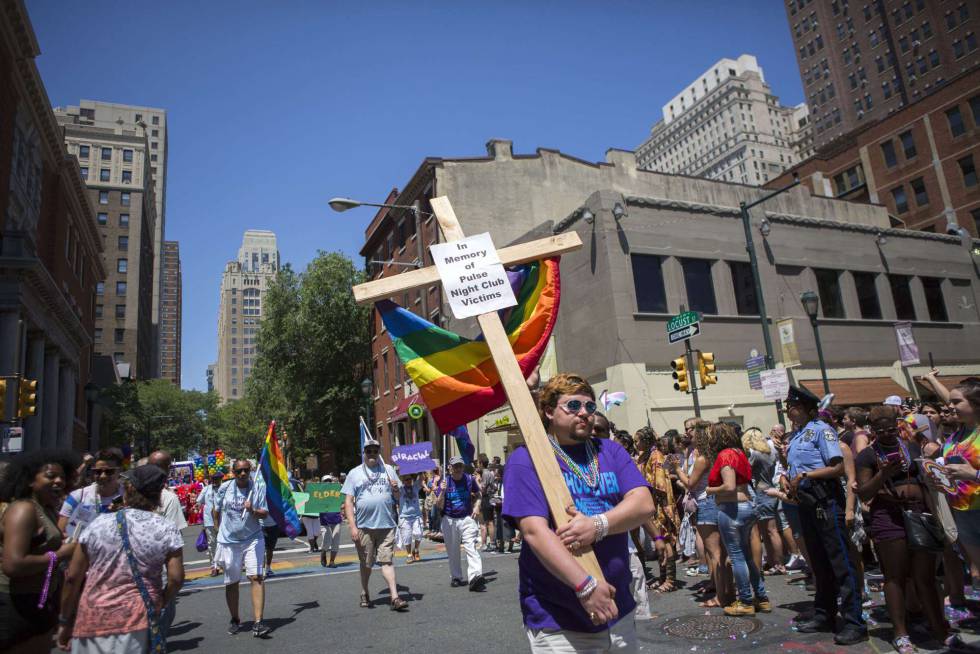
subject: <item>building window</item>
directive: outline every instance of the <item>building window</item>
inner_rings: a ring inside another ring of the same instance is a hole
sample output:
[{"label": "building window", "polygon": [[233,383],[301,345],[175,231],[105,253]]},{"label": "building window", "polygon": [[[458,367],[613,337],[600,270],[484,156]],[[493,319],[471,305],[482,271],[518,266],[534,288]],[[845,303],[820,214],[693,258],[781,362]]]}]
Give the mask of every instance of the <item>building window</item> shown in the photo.
[{"label": "building window", "polygon": [[159,116],[155,115],[151,117],[151,121],[153,125],[158,125],[160,124],[159,120]]},{"label": "building window", "polygon": [[965,126],[959,107],[956,106],[946,111],[947,118],[952,138],[953,137],[957,137],[965,133]]},{"label": "building window", "polygon": [[109,191],[99,191],[99,203],[104,205],[109,203]]},{"label": "building window", "polygon": [[923,178],[918,178],[910,181],[910,186],[915,196],[916,206],[921,207],[928,205],[929,201]]},{"label": "building window", "polygon": [[112,148],[108,147],[101,147],[101,161],[111,161],[112,157]]},{"label": "building window", "polygon": [[121,174],[122,174],[122,183],[132,183],[132,171],[127,170],[123,170]]},{"label": "building window", "polygon": [[103,304],[96,304],[95,307],[95,312],[94,314],[95,318],[102,318],[104,309]]},{"label": "building window", "polygon": [[926,302],[929,313],[930,320],[937,322],[948,322],[948,316],[943,296],[942,287],[942,280],[938,278],[924,277],[920,278],[925,294]]},{"label": "building window", "polygon": [[882,315],[876,287],[876,275],[872,273],[858,272],[852,273],[855,283],[861,315],[862,319],[881,319]]},{"label": "building window", "polygon": [[713,285],[711,270],[712,261],[703,259],[686,259],[681,259],[689,306],[691,311],[696,311],[706,314],[717,314],[717,308]]},{"label": "building window", "polygon": [[99,225],[106,225],[108,221],[108,213],[101,212],[97,214],[97,221]]},{"label": "building window", "polygon": [[729,262],[735,295],[737,311],[739,315],[758,315],[759,311],[753,275],[749,264],[742,262]]},{"label": "building window", "polygon": [[115,304],[115,318],[125,318],[126,312],[126,304]]},{"label": "building window", "polygon": [[389,377],[388,356],[388,352],[386,351],[382,353],[383,377],[383,391],[387,393],[390,389]]},{"label": "building window", "polygon": [[824,318],[844,318],[845,314],[840,289],[839,272],[835,270],[819,269],[814,269]]},{"label": "building window", "polygon": [[128,239],[129,239],[128,235],[120,235],[117,240],[118,250],[128,250]]},{"label": "building window", "polygon": [[133,149],[123,149],[123,161],[129,163],[133,161]]},{"label": "building window", "polygon": [[79,145],[78,152],[78,159],[88,159],[90,156],[90,146],[86,145]]},{"label": "building window", "polygon": [[130,192],[121,192],[120,197],[120,201],[122,206],[130,206]]},{"label": "building window", "polygon": [[81,167],[80,170],[80,175],[83,180],[87,181],[89,177],[89,171],[88,167]]},{"label": "building window", "polygon": [[94,340],[100,343],[103,339],[103,332],[102,328],[95,328],[94,331]]},{"label": "building window", "polygon": [[122,213],[119,217],[119,227],[128,227],[129,225],[130,214],[126,213]]},{"label": "building window", "polygon": [[892,189],[891,193],[895,202],[896,212],[900,214],[908,211],[908,206],[907,197],[903,186],[899,186]]},{"label": "building window", "polygon": [[101,182],[110,182],[110,169],[100,169],[100,174],[99,178]]},{"label": "building window", "polygon": [[899,138],[902,144],[904,156],[908,159],[914,158],[917,154],[915,143],[911,131],[906,131],[899,135]]},{"label": "building window", "polygon": [[125,296],[127,291],[127,282],[123,281],[116,281],[116,296]]},{"label": "building window", "polygon": [[104,295],[104,282],[97,282],[96,287],[96,296],[100,296]]},{"label": "building window", "polygon": [[972,97],[969,101],[973,120],[975,127],[980,127],[980,95]]},{"label": "building window", "polygon": [[124,273],[128,272],[128,259],[124,258],[119,258],[121,259],[117,259],[117,272]]},{"label": "building window", "polygon": [[977,175],[972,155],[960,159],[958,162],[964,181],[964,185],[967,187],[973,187],[977,185]]},{"label": "building window", "polygon": [[890,140],[881,144],[881,148],[886,166],[890,168],[897,165],[897,158],[893,142]]},{"label": "building window", "polygon": [[631,261],[637,305],[637,311],[643,313],[667,313],[667,305],[665,287],[662,268],[663,257],[653,255],[631,254]]},{"label": "building window", "polygon": [[154,141],[152,142],[151,143],[151,149],[156,150],[158,147],[158,142]]},{"label": "building window", "polygon": [[910,277],[903,275],[888,275],[889,282],[893,299],[895,306],[897,319],[902,320],[916,320],[915,310],[910,287]]}]

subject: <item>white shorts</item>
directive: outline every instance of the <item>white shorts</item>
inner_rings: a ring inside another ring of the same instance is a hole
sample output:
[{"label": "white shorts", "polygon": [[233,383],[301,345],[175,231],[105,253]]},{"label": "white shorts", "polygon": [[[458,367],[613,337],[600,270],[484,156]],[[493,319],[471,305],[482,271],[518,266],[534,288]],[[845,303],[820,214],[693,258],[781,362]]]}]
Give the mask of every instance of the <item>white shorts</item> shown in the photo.
[{"label": "white shorts", "polygon": [[312,539],[317,537],[320,532],[320,525],[318,516],[301,516],[301,520],[306,530],[306,535],[307,539]]},{"label": "white shorts", "polygon": [[638,651],[637,637],[634,620],[634,613],[630,612],[615,623],[611,629],[595,633],[591,633],[546,629],[525,629],[533,654],[549,653],[554,654],[571,654],[579,652],[615,652],[619,654],[631,654]]},{"label": "white shorts", "polygon": [[423,533],[423,522],[421,516],[410,519],[400,518],[398,525],[396,539],[396,547],[401,548],[406,548],[412,545],[412,541],[421,541]]},{"label": "white shorts", "polygon": [[224,585],[240,583],[243,566],[246,574],[249,578],[262,576],[264,569],[265,547],[263,537],[259,535],[252,541],[245,543],[218,544],[214,560],[221,565],[224,571]]}]

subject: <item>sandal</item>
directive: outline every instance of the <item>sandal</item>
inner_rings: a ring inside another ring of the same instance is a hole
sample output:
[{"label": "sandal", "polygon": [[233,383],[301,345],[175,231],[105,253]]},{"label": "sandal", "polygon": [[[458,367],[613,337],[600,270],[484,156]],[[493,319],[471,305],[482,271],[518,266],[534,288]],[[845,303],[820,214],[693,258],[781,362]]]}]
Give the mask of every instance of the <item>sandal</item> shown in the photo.
[{"label": "sandal", "polygon": [[679,589],[670,581],[666,581],[657,588],[656,587],[655,592],[660,593],[671,593]]},{"label": "sandal", "polygon": [[918,650],[912,643],[909,636],[900,636],[892,641],[892,645],[899,654],[917,654]]},{"label": "sandal", "polygon": [[408,604],[403,598],[397,597],[392,600],[390,607],[390,610],[395,611],[404,611],[408,609]]},{"label": "sandal", "polygon": [[359,604],[360,608],[371,608],[372,604],[367,594],[362,592],[360,596],[360,602]]},{"label": "sandal", "polygon": [[699,606],[703,608],[721,608],[721,604],[718,602],[717,598],[713,598],[699,603]]}]

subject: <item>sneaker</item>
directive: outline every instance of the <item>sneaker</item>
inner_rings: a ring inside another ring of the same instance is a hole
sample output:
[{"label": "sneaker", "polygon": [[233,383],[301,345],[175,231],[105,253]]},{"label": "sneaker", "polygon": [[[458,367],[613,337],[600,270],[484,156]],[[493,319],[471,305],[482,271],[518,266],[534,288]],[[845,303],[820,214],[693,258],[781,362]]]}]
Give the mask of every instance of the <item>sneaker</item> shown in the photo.
[{"label": "sneaker", "polygon": [[909,636],[900,636],[892,641],[892,645],[898,654],[915,654],[919,651],[912,643]]},{"label": "sneaker", "polygon": [[268,567],[264,572],[264,576],[265,578],[272,577],[274,574],[273,570],[270,565],[269,569]]},{"label": "sneaker", "polygon": [[768,597],[763,597],[761,598],[756,598],[754,601],[754,607],[755,611],[765,613],[772,613],[772,606],[771,602]]},{"label": "sneaker", "polygon": [[483,575],[478,575],[469,581],[469,590],[472,592],[478,592],[484,590],[486,586],[486,581]]},{"label": "sneaker", "polygon": [[239,620],[235,619],[231,619],[229,623],[228,629],[227,633],[230,635],[234,635],[238,633],[241,629],[241,624]]},{"label": "sneaker", "polygon": [[796,571],[803,570],[806,566],[805,560],[802,556],[797,554],[793,554],[785,566],[786,571]]},{"label": "sneaker", "polygon": [[756,611],[754,606],[751,604],[740,601],[742,600],[737,600],[730,605],[725,607],[724,608],[724,614],[731,616],[741,616],[754,615]]},{"label": "sneaker", "polygon": [[836,634],[834,638],[834,642],[839,645],[851,645],[868,640],[868,634],[867,629],[861,628],[855,626],[849,625]]},{"label": "sneaker", "polygon": [[264,623],[260,621],[258,621],[253,624],[252,633],[253,637],[260,638],[264,637],[270,633],[271,629]]},{"label": "sneaker", "polygon": [[460,587],[465,586],[468,584],[467,583],[459,579],[453,578],[451,581],[451,587]]},{"label": "sneaker", "polygon": [[868,608],[872,607],[874,603],[873,599],[869,593],[864,593],[862,600],[862,608]]}]

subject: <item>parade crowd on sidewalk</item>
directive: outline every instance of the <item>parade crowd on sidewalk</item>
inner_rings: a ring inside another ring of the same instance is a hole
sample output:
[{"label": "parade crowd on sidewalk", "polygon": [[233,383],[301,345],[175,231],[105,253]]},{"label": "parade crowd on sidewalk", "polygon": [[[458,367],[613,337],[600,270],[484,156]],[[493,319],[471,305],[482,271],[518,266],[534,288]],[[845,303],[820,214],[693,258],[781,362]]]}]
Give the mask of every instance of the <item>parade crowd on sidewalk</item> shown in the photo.
[{"label": "parade crowd on sidewalk", "polygon": [[[659,435],[650,425],[632,434],[619,429],[600,411],[591,385],[577,375],[557,374],[535,392],[540,416],[572,500],[566,522],[557,528],[527,448],[517,447],[504,462],[479,453],[471,463],[458,454],[428,473],[404,475],[382,460],[380,442],[365,440],[360,463],[345,473],[315,480],[342,484],[342,510],[303,518],[306,539],[323,567],[335,568],[342,530],[348,530],[358,556],[361,593],[351,610],[385,604],[395,613],[414,608],[396,582],[396,559],[412,564],[423,560],[419,545],[426,540],[443,542],[449,562],[444,584],[485,593],[484,554],[519,552],[519,602],[531,651],[637,651],[636,621],[649,620],[659,594],[692,591],[703,609],[734,617],[773,611],[766,583],[781,575],[813,592],[813,608],[793,622],[798,633],[822,633],[842,647],[868,640],[868,612],[881,592],[893,647],[900,654],[917,652],[916,643],[955,652],[976,651],[962,639],[957,625],[974,617],[972,588],[980,585],[980,379],[970,377],[947,389],[933,371],[923,378],[936,402],[891,396],[872,406],[840,406],[794,385],[785,399],[787,426],[747,427],[693,417]],[[54,645],[73,652],[163,652],[184,577],[182,530],[189,515],[200,516],[211,576],[223,575],[231,636],[244,629],[238,608],[241,577],[249,579],[252,636],[267,639],[265,581],[280,532],[250,460],[235,460],[228,475],[216,474],[184,505],[167,483],[172,457],[161,450],[127,468],[121,451],[110,448],[84,457],[73,451],[48,450],[21,454],[0,468],[0,651],[47,652]],[[389,597],[381,603],[372,596],[370,578],[378,567]],[[592,550],[603,576],[589,575],[577,555]]]}]

